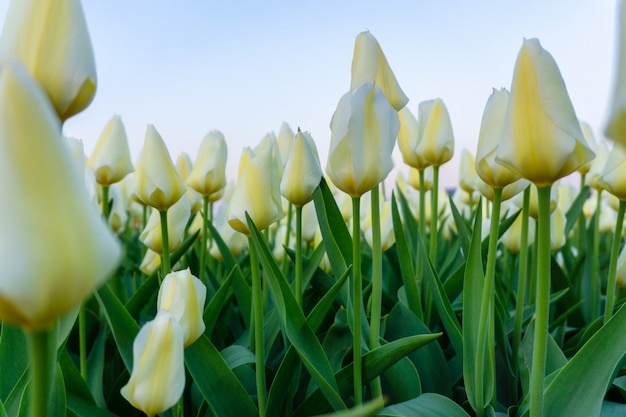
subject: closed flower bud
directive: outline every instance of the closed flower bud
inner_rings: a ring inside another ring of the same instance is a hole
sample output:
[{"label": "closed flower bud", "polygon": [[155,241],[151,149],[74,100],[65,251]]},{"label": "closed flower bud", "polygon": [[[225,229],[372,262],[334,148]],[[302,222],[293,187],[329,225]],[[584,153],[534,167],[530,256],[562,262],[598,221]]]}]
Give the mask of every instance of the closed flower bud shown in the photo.
[{"label": "closed flower bud", "polygon": [[[246,237],[232,228],[228,223],[226,219],[226,214],[228,210],[228,203],[220,205],[214,219],[214,224],[220,236],[227,246],[233,256],[237,256],[248,246],[248,241]],[[212,240],[209,250],[211,256],[221,261],[223,258],[219,248],[214,240]]]},{"label": "closed flower bud", "polygon": [[80,0],[15,0],[10,3],[0,40],[0,68],[15,60],[20,61],[31,75],[42,87],[51,101],[59,118],[63,121],[85,109],[91,102],[95,94],[97,80],[94,56],[82,6]]},{"label": "closed flower bud", "polygon": [[[523,219],[521,211],[520,213],[505,233],[501,236],[500,240],[505,247],[512,253],[519,253],[521,248],[521,241],[522,223]],[[534,243],[535,231],[535,220],[529,217],[528,226],[527,244],[530,246]],[[509,205],[508,215],[513,214],[515,210],[519,210],[515,207],[510,207]]]},{"label": "closed flower bud", "polygon": [[[395,237],[391,213],[391,200],[384,202],[380,211],[380,216],[381,250],[384,252],[388,250],[395,242]],[[367,227],[364,232],[365,239],[372,248],[373,246],[373,236],[372,225],[370,221],[368,229]]]},{"label": "closed flower bud", "polygon": [[[595,151],[597,144],[597,140],[596,142],[595,136],[590,125],[586,122],[581,121],[580,124],[582,133],[589,148]],[[591,165],[591,161],[579,167],[578,172],[582,175],[586,175],[589,171]]]},{"label": "closed flower bud", "polygon": [[187,181],[188,186],[204,196],[208,196],[222,189],[226,184],[226,178],[225,171],[227,159],[227,146],[223,134],[217,130],[213,130],[206,135],[201,143],[195,163]]},{"label": "closed flower bud", "polygon": [[472,154],[467,149],[463,149],[461,155],[459,184],[462,189],[470,194],[476,190],[476,172],[474,158]]},{"label": "closed flower bud", "polygon": [[125,128],[119,115],[115,115],[108,123],[101,134],[91,155],[86,164],[93,170],[97,183],[103,186],[108,186],[118,182],[133,170]]},{"label": "closed flower bud", "polygon": [[312,138],[308,132],[304,132],[298,131],[298,133],[293,141],[280,185],[281,193],[288,201],[296,206],[302,206],[311,201],[313,197],[313,193],[318,186],[323,175],[316,146]]},{"label": "closed flower bud", "polygon": [[[183,196],[179,201],[170,208],[167,212],[168,240],[170,253],[175,251],[183,242],[185,228],[191,214],[190,208],[190,204],[187,198]],[[151,250],[162,255],[163,246],[160,216],[158,210],[153,210],[144,229],[139,237],[140,241]]]},{"label": "closed flower bud", "polygon": [[157,253],[149,249],[148,249],[140,265],[139,269],[146,275],[151,275],[155,271],[161,266],[161,256]]},{"label": "closed flower bud", "polygon": [[391,105],[398,111],[406,105],[409,100],[400,87],[378,42],[375,38],[368,30],[359,34],[356,39],[352,64],[352,73],[350,90],[354,90],[364,84],[375,82],[383,91]]},{"label": "closed flower bud", "polygon": [[281,154],[278,145],[277,138],[274,132],[268,132],[263,138],[252,150],[253,154],[257,154],[264,150],[268,147],[271,151],[273,160],[276,165],[277,163],[278,169],[279,179],[282,178],[285,161],[282,160]]},{"label": "closed flower bud", "polygon": [[[531,186],[530,189],[529,212],[529,216],[537,220],[538,218],[538,197],[537,188]],[[550,214],[556,209],[558,201],[558,191],[559,187],[556,182],[554,187],[552,187],[550,193]],[[518,193],[512,199],[512,201],[520,210],[523,206],[523,193]]]},{"label": "closed flower bud", "polygon": [[279,131],[277,138],[277,144],[283,165],[286,165],[287,161],[295,135],[288,123],[283,122]]},{"label": "closed flower bud", "polygon": [[537,39],[525,40],[518,55],[513,78],[505,125],[505,132],[498,148],[496,159],[522,177],[539,186],[546,186],[571,173],[592,159],[594,155],[585,142],[580,126],[558,67],[552,56],[542,48]]},{"label": "closed flower bud", "polygon": [[249,159],[236,185],[229,205],[228,222],[238,232],[249,235],[246,212],[259,230],[263,230],[283,217],[283,213],[280,192],[280,179],[275,154],[270,146]]},{"label": "closed flower bud", "polygon": [[616,279],[616,283],[619,288],[626,288],[626,248],[622,248],[622,249],[618,257],[617,264]]},{"label": "closed flower bud", "polygon": [[617,64],[613,94],[609,117],[605,129],[605,135],[626,147],[626,6],[622,0],[619,7],[618,36]]},{"label": "closed flower bud", "polygon": [[[175,165],[176,170],[179,175],[185,184],[193,168],[193,164],[190,157],[186,152],[182,152],[177,159]],[[191,213],[196,214],[202,207],[202,196],[196,191],[192,187],[187,187],[186,190],[185,195],[189,201],[191,206]]]},{"label": "closed flower bud", "polygon": [[154,320],[146,323],[140,330],[133,343],[133,368],[129,381],[121,390],[121,395],[136,408],[142,411],[149,416],[154,416],[167,410],[176,404],[182,396],[185,384],[184,349],[184,341],[183,330],[173,315],[166,311],[160,311]]},{"label": "closed flower bud", "polygon": [[603,190],[603,186],[600,180],[607,161],[609,155],[609,151],[608,147],[606,143],[602,141],[597,143],[595,150],[595,157],[590,163],[590,168],[585,178],[586,185],[599,191]]},{"label": "closed flower bud", "polygon": [[[531,183],[521,178],[505,186],[502,190],[501,201],[505,201],[510,199],[516,196],[528,187]],[[477,189],[483,196],[493,202],[494,196],[494,188],[486,183],[479,177],[477,180]]]},{"label": "closed flower bud", "polygon": [[138,199],[144,204],[155,208],[160,211],[166,210],[177,202],[185,192],[186,188],[182,180],[176,171],[165,144],[153,125],[148,125],[143,147],[139,161],[136,166],[135,173],[135,193]]},{"label": "closed flower bud", "polygon": [[194,342],[204,333],[205,327],[203,320],[203,314],[206,297],[206,287],[197,277],[193,276],[188,268],[184,270],[169,273],[163,280],[158,293],[157,302],[157,308],[159,311],[164,310],[170,312],[182,327],[184,335],[184,346],[186,347],[190,345]]},{"label": "closed flower bud", "polygon": [[57,318],[76,307],[109,277],[121,259],[121,246],[93,205],[84,186],[83,173],[79,171],[61,132],[60,122],[45,93],[20,64],[4,66],[0,74],[0,194],[2,198],[0,221],[0,264],[4,267],[0,278],[0,320],[32,329],[43,329],[53,324]]},{"label": "closed flower bud", "polygon": [[408,108],[409,107],[405,107],[398,112],[400,127],[397,137],[398,141],[398,145],[402,155],[404,163],[417,170],[422,170],[431,165],[416,152],[419,139],[419,125],[417,120]]},{"label": "closed flower bud", "polygon": [[566,218],[564,213],[557,207],[551,215],[550,228],[550,250],[555,251],[561,248],[566,242],[565,228],[566,224]]},{"label": "closed flower bud", "polygon": [[621,200],[626,200],[626,147],[620,143],[616,142],[608,157],[601,176],[600,181],[602,185],[607,191]]},{"label": "closed flower bud", "polygon": [[415,150],[429,165],[438,166],[442,165],[450,160],[454,153],[454,138],[450,119],[448,111],[445,105],[440,98],[421,102],[418,108],[418,143]]},{"label": "closed flower bud", "polygon": [[[428,191],[432,188],[433,182],[434,171],[432,166],[428,166],[423,170],[424,180],[424,192]],[[419,173],[418,169],[411,168],[409,172],[408,181],[409,185],[411,185],[414,189],[418,191],[420,190]]]},{"label": "closed flower bud", "polygon": [[326,172],[328,176],[336,187],[353,197],[359,197],[369,191],[386,178],[393,166],[391,155],[399,128],[399,122],[397,112],[389,103],[384,93],[376,84],[369,83],[361,86],[343,96],[340,100],[331,122],[331,140]]},{"label": "closed flower bud", "polygon": [[123,194],[118,184],[111,186],[109,192],[109,197],[112,201],[112,205],[108,220],[112,230],[120,234],[126,226],[126,223],[128,219],[128,215],[126,209],[127,203],[125,200],[126,198]]},{"label": "closed flower bud", "polygon": [[[314,241],[316,233],[319,227],[318,222],[316,211],[314,203],[310,202],[302,206],[302,240],[306,242],[311,243]],[[294,215],[292,226],[292,230],[296,231],[295,219]]]}]

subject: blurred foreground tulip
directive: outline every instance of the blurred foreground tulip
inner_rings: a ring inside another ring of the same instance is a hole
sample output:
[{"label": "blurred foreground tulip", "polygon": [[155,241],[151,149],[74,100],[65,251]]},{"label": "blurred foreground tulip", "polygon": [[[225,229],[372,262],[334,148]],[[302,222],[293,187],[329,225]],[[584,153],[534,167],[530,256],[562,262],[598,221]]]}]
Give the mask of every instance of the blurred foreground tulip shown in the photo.
[{"label": "blurred foreground tulip", "polygon": [[145,324],[140,330],[133,343],[133,368],[129,381],[121,390],[121,395],[136,408],[142,411],[149,416],[154,416],[167,410],[176,404],[182,395],[185,384],[184,345],[184,332],[174,316],[167,311],[162,310],[157,315],[155,319]]},{"label": "blurred foreground tulip", "polygon": [[296,206],[301,207],[313,199],[313,193],[318,186],[323,175],[316,146],[312,138],[308,132],[303,132],[299,131],[293,141],[280,185],[281,193],[288,201]]},{"label": "blurred foreground tulip", "polygon": [[618,35],[617,48],[618,46],[616,63],[617,63],[614,80],[613,96],[608,120],[604,132],[607,137],[626,146],[626,6],[622,0],[619,4],[618,26],[617,31]]},{"label": "blurred foreground tulip", "polygon": [[185,192],[186,188],[175,168],[165,144],[153,125],[148,125],[146,132],[143,149],[135,170],[135,193],[138,199],[144,204],[155,208],[160,211],[166,210],[176,203]]},{"label": "blurred foreground tulip", "polygon": [[202,141],[192,170],[187,181],[187,185],[204,196],[208,196],[221,190],[226,184],[226,176],[225,171],[227,159],[227,146],[223,135],[220,131],[214,130],[206,135]]},{"label": "blurred foreground tulip", "polygon": [[205,329],[202,315],[206,298],[206,287],[197,277],[193,276],[188,267],[187,269],[170,273],[164,278],[158,293],[157,302],[157,308],[159,311],[164,310],[170,312],[182,327],[184,335],[184,346],[187,347],[197,340],[203,333]]},{"label": "blurred foreground tulip", "polygon": [[4,67],[12,61],[19,60],[31,75],[41,85],[52,102],[58,116],[63,121],[85,109],[91,102],[95,94],[97,80],[94,56],[82,6],[80,0],[12,0],[8,9],[0,41],[0,66]]},{"label": "blurred foreground tulip", "polygon": [[373,82],[381,88],[391,105],[398,111],[406,105],[409,100],[400,87],[398,82],[378,42],[375,38],[368,30],[359,34],[356,39],[352,64],[351,90],[355,90],[362,85]]},{"label": "blurred foreground tulip", "polygon": [[228,222],[235,230],[246,235],[250,234],[246,218],[246,212],[259,230],[264,230],[273,223],[281,219],[283,215],[282,204],[280,194],[280,180],[278,167],[272,147],[267,147],[249,159],[237,182],[229,205]]},{"label": "blurred foreground tulip", "polygon": [[120,261],[122,252],[119,243],[94,209],[84,186],[83,173],[79,172],[61,133],[59,120],[43,91],[20,65],[9,65],[0,74],[0,193],[3,203],[0,210],[0,263],[4,266],[0,277],[0,319],[26,328],[41,329],[49,327],[57,318],[78,305],[106,280]]},{"label": "blurred foreground tulip", "polygon": [[586,143],[560,71],[553,57],[542,47],[537,39],[524,40],[516,61],[507,113],[506,130],[498,148],[496,159],[522,177],[539,186],[546,186],[575,171],[594,157],[594,153],[590,150]]},{"label": "blurred foreground tulip", "polygon": [[102,186],[109,186],[120,181],[133,170],[126,132],[120,116],[116,114],[107,124],[102,132],[90,157],[86,164],[94,171],[96,182]]},{"label": "blurred foreground tulip", "polygon": [[620,143],[615,143],[608,157],[599,181],[607,191],[621,200],[626,201],[626,147]]},{"label": "blurred foreground tulip", "polygon": [[369,191],[386,178],[393,166],[391,155],[399,128],[399,122],[397,112],[389,103],[384,93],[376,84],[369,83],[361,86],[343,96],[340,100],[331,122],[331,138],[330,149],[326,169],[326,173],[336,187],[353,197],[359,197]]}]

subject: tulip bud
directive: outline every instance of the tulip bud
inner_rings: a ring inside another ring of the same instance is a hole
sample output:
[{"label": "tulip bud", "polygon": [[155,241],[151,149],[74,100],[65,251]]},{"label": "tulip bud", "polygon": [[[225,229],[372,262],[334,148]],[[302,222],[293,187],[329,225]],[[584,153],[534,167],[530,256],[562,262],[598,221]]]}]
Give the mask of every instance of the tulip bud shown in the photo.
[{"label": "tulip bud", "polygon": [[84,185],[83,172],[79,172],[62,135],[59,119],[44,92],[20,64],[4,66],[0,74],[0,194],[2,198],[0,221],[0,261],[4,271],[0,276],[0,320],[32,329],[43,329],[53,324],[57,318],[76,307],[109,277],[121,259],[121,246],[92,204]]},{"label": "tulip bud", "polygon": [[505,89],[498,90],[494,89],[486,104],[481,123],[475,166],[477,175],[491,188],[504,188],[520,179],[520,176],[516,174],[508,168],[496,162],[496,157],[499,144],[503,140],[505,133],[504,127],[506,112],[510,97],[509,92]]},{"label": "tulip bud", "polygon": [[400,124],[398,135],[397,134],[398,143],[404,162],[411,167],[417,170],[422,170],[428,167],[430,164],[417,153],[416,150],[419,140],[419,125],[417,120],[408,108],[407,106],[398,112]]},{"label": "tulip bud", "polygon": [[313,199],[313,193],[318,186],[323,175],[316,146],[312,138],[308,132],[304,132],[298,131],[291,148],[285,167],[280,187],[282,195],[290,202],[296,206],[301,207]]},{"label": "tulip bud", "polygon": [[566,218],[564,213],[557,207],[551,215],[550,228],[550,250],[555,251],[561,248],[566,242],[565,228],[566,224]]},{"label": "tulip bud", "polygon": [[461,156],[460,171],[460,175],[459,184],[462,189],[468,193],[473,193],[476,189],[476,172],[474,158],[472,154],[467,149],[463,149]]},{"label": "tulip bud", "polygon": [[99,138],[87,164],[94,172],[97,183],[103,186],[108,186],[118,182],[133,170],[127,138],[124,126],[119,115],[115,115],[107,124]]},{"label": "tulip bud", "polygon": [[295,135],[289,125],[285,122],[283,122],[279,131],[277,139],[277,144],[281,158],[282,164],[286,165]]},{"label": "tulip bud", "polygon": [[590,167],[588,172],[585,178],[585,184],[599,191],[603,190],[602,182],[600,181],[602,173],[605,167],[609,154],[608,146],[605,142],[601,141],[597,143],[595,150],[595,157],[590,163]]},{"label": "tulip bud", "polygon": [[109,188],[109,196],[113,203],[112,204],[111,210],[108,221],[113,231],[120,233],[124,230],[128,217],[126,210],[127,203],[118,184],[115,184]]},{"label": "tulip bud", "polygon": [[382,90],[375,84],[369,83],[361,86],[343,96],[340,100],[331,123],[331,139],[329,155],[326,170],[327,174],[336,187],[353,197],[359,197],[369,191],[386,178],[393,166],[391,155],[399,128],[399,122],[396,110],[391,106]]},{"label": "tulip bud", "polygon": [[208,196],[222,189],[226,184],[226,178],[225,171],[227,159],[227,149],[223,134],[217,130],[213,130],[205,136],[200,146],[194,167],[187,180],[187,184],[196,191],[204,196]]},{"label": "tulip bud", "polygon": [[252,150],[253,154],[257,154],[267,148],[271,150],[273,160],[275,164],[277,164],[278,169],[279,179],[281,179],[283,174],[284,161],[282,161],[280,152],[276,136],[274,132],[270,132],[264,136],[262,140]]},{"label": "tulip bud", "polygon": [[204,305],[206,298],[206,287],[197,277],[193,276],[188,268],[184,270],[169,273],[163,280],[158,293],[157,302],[157,308],[159,311],[164,310],[170,312],[182,327],[184,335],[184,346],[186,347],[192,344],[204,333],[205,327],[203,320]]},{"label": "tulip bud", "polygon": [[146,275],[151,275],[155,271],[161,266],[161,256],[157,253],[149,249],[148,249],[140,265],[139,269]]},{"label": "tulip bud", "polygon": [[[169,247],[169,252],[175,251],[183,242],[185,228],[191,214],[189,201],[184,195],[180,200],[171,207],[167,212],[168,239]],[[158,210],[153,210],[144,229],[139,237],[140,241],[151,250],[161,255],[163,250],[163,246],[160,216]]]},{"label": "tulip bud", "polygon": [[[237,256],[248,246],[248,241],[245,236],[233,229],[228,223],[226,219],[226,214],[228,210],[228,203],[219,206],[219,208],[215,216],[214,221],[215,228],[217,229],[218,233],[229,249],[233,256]],[[213,240],[209,249],[211,256],[221,261],[223,257],[219,249],[216,244],[215,240]]]},{"label": "tulip bud", "polygon": [[[505,201],[510,199],[516,196],[528,187],[530,184],[528,181],[521,178],[505,186],[502,189],[501,201]],[[477,188],[480,193],[486,198],[491,201],[495,200],[494,199],[494,188],[485,182],[479,177],[477,179]]]},{"label": "tulip bud", "polygon": [[[314,203],[309,202],[302,207],[302,240],[306,242],[311,243],[314,241],[316,232],[319,228],[319,226]],[[296,230],[295,219],[295,215],[292,224],[292,230]]]},{"label": "tulip bud", "polygon": [[246,212],[259,230],[263,230],[282,218],[283,214],[280,192],[280,179],[275,154],[271,147],[267,147],[248,161],[236,185],[229,205],[228,222],[238,232],[249,235],[246,217]]},{"label": "tulip bud", "polygon": [[167,311],[160,311],[154,320],[146,323],[140,330],[133,343],[133,368],[129,381],[121,390],[121,395],[136,408],[142,411],[149,416],[154,416],[163,412],[175,405],[179,400],[184,390],[185,382],[184,351],[184,341],[183,330],[172,314]]},{"label": "tulip bud", "polygon": [[600,178],[600,182],[607,191],[621,200],[626,200],[626,147],[620,143],[616,142],[606,161],[602,174]]},{"label": "tulip bud", "polygon": [[[424,192],[428,191],[432,188],[433,184],[434,171],[433,167],[429,165],[423,170],[424,180]],[[411,168],[409,172],[408,182],[415,190],[419,191],[420,187],[419,176],[419,170],[417,169]]]},{"label": "tulip bud", "polygon": [[144,144],[139,161],[136,166],[135,173],[135,193],[138,199],[145,205],[153,207],[160,211],[166,210],[177,202],[185,192],[186,188],[175,168],[165,144],[153,125],[148,125],[145,137]]},{"label": "tulip bud", "polygon": [[626,248],[622,248],[622,249],[618,257],[617,264],[616,279],[616,283],[619,288],[626,288]]},{"label": "tulip bud", "polygon": [[[538,195],[536,187],[530,187],[529,212],[529,216],[537,220],[538,218]],[[554,187],[552,187],[550,193],[550,214],[556,209],[558,201],[558,191],[559,187],[556,182]],[[520,210],[523,206],[523,193],[518,193],[511,200]]]},{"label": "tulip bud", "polygon": [[622,0],[619,6],[618,35],[617,66],[614,81],[613,97],[610,110],[610,114],[605,129],[605,135],[626,147],[626,6]]},{"label": "tulip bud", "polygon": [[[581,130],[585,139],[585,140],[590,148],[595,151],[597,144],[596,140],[591,127],[588,123],[584,122],[580,122]],[[582,175],[586,175],[589,171],[591,165],[591,161],[579,167],[578,172]]]},{"label": "tulip bud", "polygon": [[[193,168],[193,164],[190,157],[186,152],[182,152],[177,159],[175,165],[176,170],[183,182],[186,183]],[[190,187],[186,187],[185,195],[189,201],[191,206],[191,213],[196,214],[202,207],[202,196],[196,191]]]},{"label": "tulip bud", "polygon": [[452,158],[454,151],[454,138],[450,119],[447,108],[440,98],[421,102],[418,108],[418,142],[415,148],[415,152],[421,156],[429,165],[440,166],[447,162]]},{"label": "tulip bud", "polygon": [[59,118],[63,121],[85,109],[91,102],[95,94],[97,80],[94,56],[82,6],[80,0],[15,0],[10,3],[0,40],[0,67],[5,67],[12,61],[19,60],[45,91],[53,105]]},{"label": "tulip bud", "polygon": [[498,147],[496,161],[506,166],[522,177],[539,186],[546,186],[573,172],[593,158],[594,154],[588,147],[585,141],[559,69],[553,57],[543,49],[537,39],[525,40],[517,58],[512,84],[505,125],[505,133]]},{"label": "tulip bud", "polygon": [[352,64],[352,76],[350,89],[354,90],[367,83],[374,83],[378,85],[386,96],[390,104],[398,111],[404,107],[409,100],[400,87],[378,42],[375,38],[368,30],[359,34],[356,39]]},{"label": "tulip bud", "polygon": [[[395,242],[395,237],[391,213],[391,201],[386,201],[383,205],[380,211],[380,216],[381,250],[384,252],[388,250]],[[369,227],[365,229],[364,234],[366,240],[371,247],[373,247],[373,236],[372,225],[370,221]]]},{"label": "tulip bud", "polygon": [[[505,233],[501,236],[500,240],[505,247],[512,253],[519,253],[521,248],[521,242],[522,222],[523,220],[522,213],[520,213]],[[529,246],[533,244],[535,235],[535,220],[531,217],[529,217],[528,222],[527,239],[527,243]]]}]

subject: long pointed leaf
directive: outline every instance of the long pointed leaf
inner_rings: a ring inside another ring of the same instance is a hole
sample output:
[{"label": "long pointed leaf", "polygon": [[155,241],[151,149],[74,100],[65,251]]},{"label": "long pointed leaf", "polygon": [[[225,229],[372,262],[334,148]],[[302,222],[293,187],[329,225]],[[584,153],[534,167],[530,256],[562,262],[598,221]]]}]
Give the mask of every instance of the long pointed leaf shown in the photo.
[{"label": "long pointed leaf", "polygon": [[375,415],[379,416],[398,417],[411,417],[415,416],[426,417],[470,417],[458,404],[446,397],[432,393],[428,393],[420,396],[407,402],[386,407]]}]

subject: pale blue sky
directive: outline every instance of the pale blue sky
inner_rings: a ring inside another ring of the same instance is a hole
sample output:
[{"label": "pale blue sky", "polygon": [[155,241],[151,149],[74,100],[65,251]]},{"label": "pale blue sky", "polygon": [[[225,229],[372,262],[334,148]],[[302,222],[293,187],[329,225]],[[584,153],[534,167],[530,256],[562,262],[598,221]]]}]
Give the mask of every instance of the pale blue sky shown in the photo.
[{"label": "pale blue sky", "polygon": [[[269,130],[278,132],[282,122],[310,131],[317,143],[324,168],[330,137],[329,121],[340,97],[348,90],[354,41],[359,32],[369,30],[378,39],[399,82],[410,99],[408,106],[416,114],[418,102],[440,96],[448,107],[456,139],[455,158],[442,169],[444,187],[457,184],[458,162],[463,147],[475,152],[481,116],[492,87],[509,87],[515,59],[524,37],[537,37],[558,63],[579,118],[590,123],[599,138],[607,115],[614,61],[615,0],[444,1],[259,1],[83,0],[83,4],[95,52],[98,74],[98,92],[90,108],[66,122],[64,134],[83,139],[87,153],[91,152],[99,134],[113,114],[120,114],[126,127],[133,157],[140,151],[147,123],[154,124],[167,144],[173,159],[185,150],[194,160],[200,141],[210,129],[222,130],[229,145],[229,173],[234,178],[242,146],[257,144]],[[0,21],[4,21],[8,2],[1,1]],[[403,165],[398,152],[396,166]]]}]

